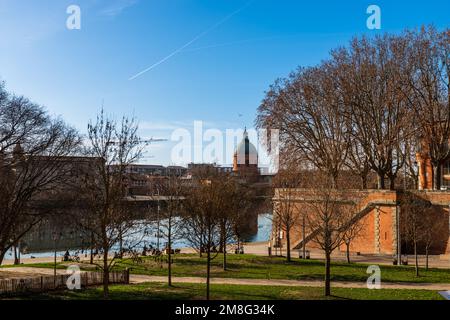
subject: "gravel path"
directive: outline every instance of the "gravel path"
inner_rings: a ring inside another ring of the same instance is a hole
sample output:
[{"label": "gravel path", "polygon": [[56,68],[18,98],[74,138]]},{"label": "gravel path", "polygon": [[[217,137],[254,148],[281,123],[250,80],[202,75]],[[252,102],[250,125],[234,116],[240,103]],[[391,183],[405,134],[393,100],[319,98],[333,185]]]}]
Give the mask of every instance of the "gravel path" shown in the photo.
[{"label": "gravel path", "polygon": [[[278,286],[291,286],[314,287],[323,287],[323,281],[313,281],[273,279],[250,279],[228,278],[211,278],[211,284],[223,284],[246,285]],[[416,289],[440,291],[450,290],[450,284],[434,283],[381,283],[381,289]],[[149,282],[167,282],[167,277],[158,276],[136,275],[130,275],[130,282],[135,284]],[[368,288],[365,282],[352,282],[336,281],[331,283],[333,287],[348,288]],[[172,279],[173,283],[205,283],[207,279],[196,277],[173,277]]]}]

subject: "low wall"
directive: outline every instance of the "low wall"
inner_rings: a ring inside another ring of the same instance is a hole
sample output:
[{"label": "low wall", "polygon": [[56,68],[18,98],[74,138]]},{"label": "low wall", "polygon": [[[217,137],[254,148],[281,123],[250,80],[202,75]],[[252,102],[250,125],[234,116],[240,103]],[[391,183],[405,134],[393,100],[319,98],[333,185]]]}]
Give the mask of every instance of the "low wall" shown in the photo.
[{"label": "low wall", "polygon": [[[20,279],[14,279],[0,280],[0,296],[12,296],[36,293],[42,293],[57,290],[67,289],[67,282],[71,274],[65,275],[49,276],[29,277]],[[80,274],[81,288],[85,287],[99,285],[103,284],[103,273],[99,272],[83,272]],[[117,272],[110,272],[109,276],[110,284],[129,284],[129,271],[127,270]]]},{"label": "low wall", "polygon": [[[403,192],[388,190],[345,190],[341,199],[343,203],[353,203],[356,208],[355,216],[358,212],[364,212],[360,220],[362,227],[360,234],[351,242],[350,252],[359,252],[365,254],[397,254],[397,209],[400,213],[400,221],[402,221],[401,201],[404,194]],[[450,191],[413,191],[412,194],[418,198],[428,201],[432,204],[433,209],[431,213],[444,227],[436,233],[436,240],[431,250],[430,254],[445,254],[450,252],[450,224],[449,219]],[[301,212],[306,209],[301,204],[305,202],[317,201],[318,194],[317,190],[305,189],[277,189],[273,200],[275,204],[281,201],[287,201],[286,193],[289,193],[289,201],[300,204],[295,209],[299,216],[308,212]],[[300,216],[291,232],[291,248],[298,246],[302,240],[302,220]],[[399,234],[402,242],[402,252],[409,252],[410,247],[405,240],[405,235]],[[317,248],[313,240],[306,244],[306,248]],[[345,245],[341,245],[339,250],[346,251]],[[286,248],[286,241],[282,238],[282,245]]]}]

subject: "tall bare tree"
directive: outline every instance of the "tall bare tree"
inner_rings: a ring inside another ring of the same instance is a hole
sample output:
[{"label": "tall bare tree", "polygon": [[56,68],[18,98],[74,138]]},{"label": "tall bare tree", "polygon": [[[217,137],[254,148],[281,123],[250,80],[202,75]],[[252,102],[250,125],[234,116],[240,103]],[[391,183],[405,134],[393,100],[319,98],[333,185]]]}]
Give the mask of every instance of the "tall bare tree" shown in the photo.
[{"label": "tall bare tree", "polygon": [[425,270],[429,270],[429,259],[430,251],[433,246],[440,245],[446,245],[447,239],[443,239],[438,236],[442,234],[446,234],[446,229],[447,227],[437,215],[435,208],[431,207],[430,210],[425,210],[421,218],[422,231],[422,241],[425,251]]},{"label": "tall bare tree", "polygon": [[350,210],[346,212],[349,216],[345,219],[348,221],[348,225],[344,228],[343,237],[342,235],[343,244],[345,244],[346,250],[346,255],[347,263],[351,263],[350,252],[350,247],[352,243],[356,238],[363,237],[366,225],[363,219],[355,215],[355,211]]},{"label": "tall bare tree", "polygon": [[86,203],[87,209],[78,220],[87,233],[92,235],[97,247],[102,251],[102,261],[99,265],[103,272],[103,292],[104,298],[109,298],[109,277],[110,271],[114,264],[114,257],[110,257],[110,252],[113,246],[118,244],[128,234],[134,230],[136,223],[129,211],[126,199],[128,183],[127,174],[129,166],[140,158],[142,151],[142,143],[137,134],[138,127],[135,120],[124,117],[118,122],[107,116],[102,108],[95,122],[88,123],[88,144],[85,154],[97,160],[91,161],[84,173],[79,191],[81,196]]},{"label": "tall bare tree", "polygon": [[299,186],[301,180],[299,178],[296,174],[296,169],[292,166],[279,170],[273,182],[273,185],[276,189],[275,196],[276,200],[273,206],[273,224],[279,226],[280,230],[284,232],[286,236],[286,258],[289,263],[291,260],[291,231],[296,227],[298,227],[302,215],[296,202],[296,195],[297,193],[295,189]]},{"label": "tall bare tree", "polygon": [[60,199],[65,193],[64,189],[66,182],[71,176],[75,161],[66,161],[68,156],[76,155],[79,150],[80,140],[78,133],[61,120],[52,118],[39,106],[22,97],[11,95],[5,92],[1,83],[0,85],[0,199],[0,264],[8,250],[47,215],[57,213],[52,203]]},{"label": "tall bare tree", "polygon": [[450,156],[450,149],[448,145],[450,137],[450,101],[449,97],[450,73],[450,30],[448,29],[440,33],[433,27],[424,28],[417,32],[410,32],[406,35],[410,41],[409,56],[407,64],[412,66],[413,72],[405,73],[402,78],[409,88],[408,103],[415,120],[418,132],[420,136],[422,150],[420,151],[430,157],[433,171],[433,189],[440,190],[441,163]]},{"label": "tall bare tree", "polygon": [[282,144],[282,149],[290,152],[297,153],[296,157],[303,158],[316,168],[327,173],[326,179],[331,186],[336,187],[339,174],[344,166],[347,157],[350,141],[343,110],[344,106],[342,99],[337,93],[336,81],[333,80],[333,76],[336,72],[335,66],[329,63],[324,63],[318,67],[301,69],[291,74],[288,79],[278,80],[271,86],[258,110],[258,116],[256,121],[258,128],[275,128],[280,130],[280,137]]},{"label": "tall bare tree", "polygon": [[[182,202],[184,198],[186,186],[181,178],[176,175],[170,175],[166,178],[157,180],[159,192],[157,201],[162,202],[162,208],[160,211],[160,215],[158,218],[160,222],[159,225],[162,237],[167,241],[168,263],[168,285],[172,287],[172,251],[174,242],[182,236]],[[159,197],[163,197],[160,201]]]},{"label": "tall bare tree", "polygon": [[425,199],[417,197],[414,193],[406,192],[401,201],[402,214],[400,220],[401,230],[407,240],[412,243],[414,252],[415,262],[415,273],[418,278],[419,274],[419,263],[418,258],[419,250],[419,246],[424,239],[426,227],[425,223],[426,219],[424,219],[431,209],[431,203]]},{"label": "tall bare tree", "polygon": [[198,252],[206,254],[206,299],[210,300],[210,287],[211,261],[217,257],[221,240],[221,233],[220,226],[221,218],[224,208],[228,207],[226,202],[227,198],[224,194],[226,182],[220,175],[212,174],[213,175],[199,177],[190,187],[183,202],[184,211],[183,222],[183,236]]},{"label": "tall bare tree", "polygon": [[312,196],[310,200],[306,202],[304,210],[307,210],[307,223],[309,232],[312,236],[312,241],[323,250],[325,257],[325,266],[324,291],[325,297],[331,295],[331,253],[342,244],[345,234],[353,220],[354,216],[352,213],[356,212],[354,203],[349,198],[348,192],[345,188],[341,189],[332,189],[318,173],[312,182],[315,187],[311,190]]},{"label": "tall bare tree", "polygon": [[399,43],[403,40],[387,35],[372,38],[353,39],[349,48],[342,48],[333,52],[333,58],[338,70],[336,79],[345,106],[345,110],[351,129],[352,135],[358,142],[364,151],[365,156],[371,167],[378,175],[378,187],[384,190],[386,177],[390,182],[389,188],[393,188],[398,171],[403,165],[405,159],[399,144],[410,134],[411,121],[406,108],[406,97],[402,94],[397,81],[397,75],[402,72],[401,66],[405,64],[406,46]]}]

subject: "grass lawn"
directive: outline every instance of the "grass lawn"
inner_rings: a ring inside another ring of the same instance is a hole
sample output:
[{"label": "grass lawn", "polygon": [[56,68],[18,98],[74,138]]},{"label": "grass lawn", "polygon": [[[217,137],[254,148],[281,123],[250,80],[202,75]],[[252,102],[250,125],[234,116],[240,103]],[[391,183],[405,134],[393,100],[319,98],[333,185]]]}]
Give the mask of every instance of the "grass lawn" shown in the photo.
[{"label": "grass lawn", "polygon": [[[289,263],[282,257],[270,257],[251,255],[239,255],[227,254],[228,268],[227,272],[222,270],[222,256],[218,255],[212,263],[211,276],[215,278],[235,278],[268,279],[315,280],[322,280],[324,273],[324,261],[294,259]],[[382,282],[436,283],[450,283],[450,269],[430,269],[426,271],[421,268],[421,276],[416,278],[413,266],[396,266],[380,265]],[[206,270],[205,258],[200,258],[196,255],[190,254],[174,255],[173,276],[189,276],[204,277]],[[367,281],[368,276],[366,272],[368,264],[337,262],[333,262],[331,271],[332,275],[332,281],[350,281],[363,282]],[[167,264],[155,262],[152,257],[144,257],[141,263],[136,263],[129,259],[124,259],[117,262],[115,268],[119,270],[130,268],[132,274],[139,274],[163,276],[167,275]],[[52,263],[44,264],[22,265],[20,266],[28,266],[54,268]],[[83,269],[88,270],[93,267],[83,264]],[[59,264],[57,268],[65,268],[64,264]]]},{"label": "grass lawn", "polygon": [[[324,274],[324,262],[316,260],[306,260],[294,259],[289,263],[282,257],[268,257],[252,255],[227,255],[227,271],[222,270],[222,256],[219,255],[212,263],[212,277],[221,278],[279,279],[306,280],[323,280]],[[450,283],[450,269],[437,269],[421,270],[421,276],[416,278],[413,266],[380,266],[382,282],[404,282],[427,283]],[[205,259],[194,255],[174,255],[173,276],[193,276],[204,277],[206,272]],[[368,274],[366,273],[368,264],[362,264],[339,262],[333,262],[331,271],[333,281],[367,281]],[[125,259],[116,264],[116,268],[120,269],[127,268],[132,268],[132,273],[136,274],[159,275],[167,275],[166,264],[161,265],[149,257],[144,259],[142,263],[138,263]]]},{"label": "grass lawn", "polygon": [[[324,298],[322,288],[304,287],[259,286],[237,285],[213,285],[211,287],[211,299],[218,300],[331,300],[417,300],[440,300],[444,299],[436,292],[424,290],[398,290],[388,289],[372,290],[366,289],[332,288],[332,297]],[[203,300],[205,296],[205,285],[197,284],[175,284],[174,287],[169,287],[165,284],[159,283],[145,283],[136,285],[114,285],[110,287],[110,299],[116,300]],[[88,289],[76,292],[68,291],[51,293],[33,296],[32,299],[57,300],[93,300],[102,299],[102,288],[90,288]]]}]

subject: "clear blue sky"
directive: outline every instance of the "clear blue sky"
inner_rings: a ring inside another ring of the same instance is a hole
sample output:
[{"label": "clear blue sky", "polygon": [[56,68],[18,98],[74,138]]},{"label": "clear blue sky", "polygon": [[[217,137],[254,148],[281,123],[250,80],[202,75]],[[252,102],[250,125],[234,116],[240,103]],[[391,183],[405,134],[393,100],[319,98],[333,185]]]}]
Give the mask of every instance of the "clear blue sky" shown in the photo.
[{"label": "clear blue sky", "polygon": [[[204,120],[207,126],[221,129],[252,126],[258,105],[264,96],[264,92],[277,77],[283,77],[298,66],[312,65],[327,57],[330,49],[346,44],[352,36],[382,32],[398,32],[405,28],[429,24],[442,28],[449,26],[450,0],[404,1],[355,0],[349,1],[213,0],[0,0],[0,79],[6,81],[8,90],[26,96],[43,105],[54,115],[59,115],[83,132],[89,119],[93,118],[104,102],[106,111],[117,116],[134,113],[141,123],[141,135],[169,138],[172,128],[192,126],[193,120]],[[366,28],[366,9],[371,3],[381,7],[382,31],[371,31]],[[67,30],[66,25],[66,9],[72,3],[81,7],[81,30]],[[169,164],[171,143],[159,143],[149,153],[155,157],[145,162]],[[132,80],[129,78],[151,66],[198,36],[203,35],[179,52],[147,72]]]}]

